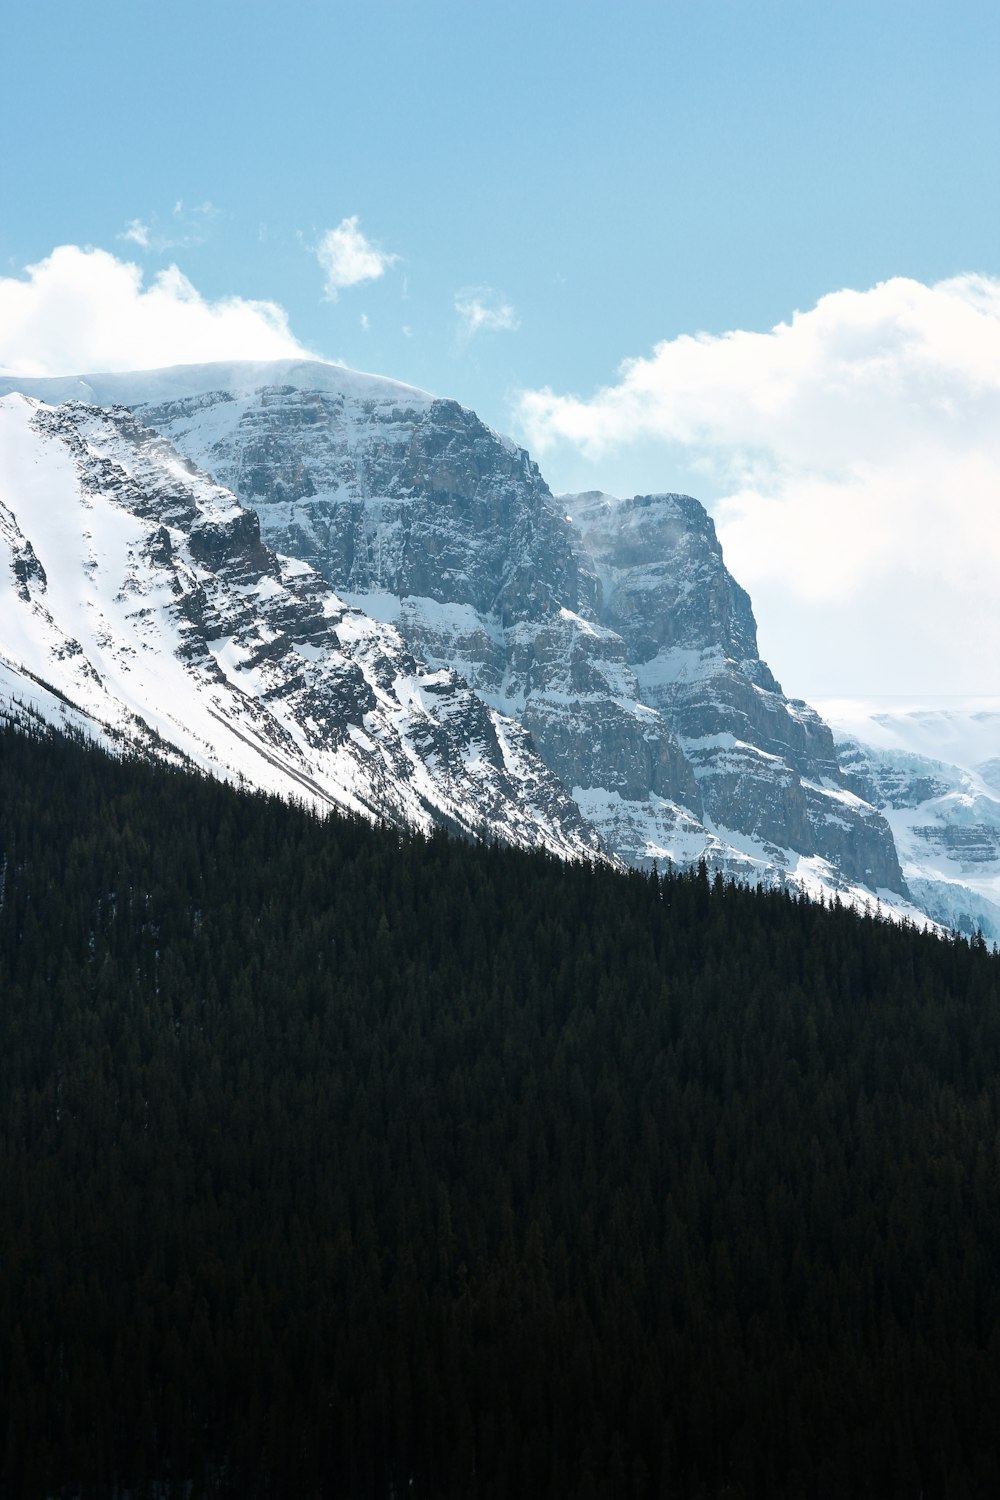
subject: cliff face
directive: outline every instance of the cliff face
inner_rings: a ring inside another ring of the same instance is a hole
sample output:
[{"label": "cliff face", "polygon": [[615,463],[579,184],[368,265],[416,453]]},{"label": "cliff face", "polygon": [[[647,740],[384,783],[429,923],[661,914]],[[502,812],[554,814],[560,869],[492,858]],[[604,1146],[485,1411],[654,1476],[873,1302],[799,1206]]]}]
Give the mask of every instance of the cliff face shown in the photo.
[{"label": "cliff face", "polygon": [[508,626],[522,619],[539,619],[558,607],[593,609],[596,582],[589,572],[581,576],[569,529],[546,503],[548,491],[528,455],[487,428],[475,415],[453,402],[410,399],[396,392],[373,397],[281,386],[262,389],[253,399],[238,401],[225,391],[192,400],[143,405],[142,420],[166,434],[260,514],[265,534],[273,547],[309,562],[341,588],[360,593],[382,592],[465,605]]},{"label": "cliff face", "polygon": [[[839,765],[831,731],[806,703],[788,699],[758,653],[756,626],[749,597],[726,570],[713,522],[699,503],[686,495],[646,495],[623,500],[592,493],[561,497],[576,524],[601,584],[600,619],[624,639],[642,700],[655,709],[675,733],[698,785],[702,811],[713,826],[749,837],[754,842],[821,858],[869,887],[902,890],[902,878],[890,831],[877,810],[851,791]],[[698,806],[682,794],[675,798],[694,810]]]},{"label": "cliff face", "polygon": [[212,772],[291,797],[427,829],[437,825],[576,857],[599,855],[599,841],[557,779],[537,757],[522,726],[491,709],[453,669],[432,669],[415,657],[398,631],[349,606],[304,562],[275,555],[262,539],[257,515],[176,453],[172,446],[120,406],[109,411],[76,403],[55,407],[13,395],[1,401],[0,597],[3,621],[1,695],[51,718],[52,702],[62,701],[106,739],[170,758],[182,755]]},{"label": "cliff face", "polygon": [[202,392],[195,401],[146,403],[141,415],[256,510],[270,547],[307,561],[356,604],[394,621],[414,653],[432,665],[457,669],[484,700],[521,721],[544,759],[612,849],[633,863],[703,855],[733,871],[779,873],[801,858],[823,862],[847,881],[897,891],[905,889],[889,829],[875,809],[847,789],[827,726],[805,704],[788,700],[758,652],[751,601],[725,567],[713,524],[698,501],[682,496],[552,496],[529,456],[460,406],[398,387],[311,391],[301,383],[261,387],[249,396]]},{"label": "cliff face", "polygon": [[[260,536],[244,518],[232,543],[248,568],[263,567],[261,549],[308,566],[375,626],[395,631],[419,672],[450,674],[451,691],[469,694],[468,714],[502,715],[540,759],[595,841],[632,864],[703,859],[732,873],[826,888],[905,891],[890,828],[871,802],[847,784],[826,725],[806,704],[788,699],[758,653],[751,601],[726,569],[711,520],[696,499],[666,494],[620,500],[598,493],[554,498],[528,455],[455,402],[328,365],[288,362],[272,366],[208,367],[57,383],[50,395],[82,394],[98,402],[121,401],[259,517]],[[207,567],[220,559],[211,526],[194,529],[190,546]]]}]

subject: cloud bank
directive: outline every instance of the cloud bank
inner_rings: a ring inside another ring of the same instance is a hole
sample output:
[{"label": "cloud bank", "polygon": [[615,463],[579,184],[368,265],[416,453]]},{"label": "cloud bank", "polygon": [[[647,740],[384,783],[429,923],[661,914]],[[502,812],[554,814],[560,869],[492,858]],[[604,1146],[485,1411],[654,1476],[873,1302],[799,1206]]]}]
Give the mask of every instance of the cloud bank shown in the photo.
[{"label": "cloud bank", "polygon": [[971,273],[929,286],[899,277],[862,292],[838,291],[768,331],[685,336],[659,343],[648,357],[626,360],[616,382],[587,399],[541,390],[521,392],[517,410],[521,425],[539,456],[570,443],[596,464],[654,439],[665,444],[663,488],[670,488],[669,456],[701,466],[717,497],[711,505],[731,569],[751,591],[772,665],[802,692],[1000,691],[1000,280]]},{"label": "cloud bank", "polygon": [[102,250],[64,244],[39,263],[26,268],[25,277],[0,277],[0,373],[39,376],[154,368],[173,364],[245,359],[262,360],[309,355],[290,330],[285,312],[276,303],[232,297],[211,301],[203,298],[175,265],[157,273],[146,286],[141,268]]},{"label": "cloud bank", "polygon": [[344,218],[337,227],[326,232],[316,248],[316,253],[325,275],[324,291],[328,300],[337,300],[340,290],[371,280],[378,279],[400,258],[396,255],[383,251],[366,238],[359,227],[359,216]]}]

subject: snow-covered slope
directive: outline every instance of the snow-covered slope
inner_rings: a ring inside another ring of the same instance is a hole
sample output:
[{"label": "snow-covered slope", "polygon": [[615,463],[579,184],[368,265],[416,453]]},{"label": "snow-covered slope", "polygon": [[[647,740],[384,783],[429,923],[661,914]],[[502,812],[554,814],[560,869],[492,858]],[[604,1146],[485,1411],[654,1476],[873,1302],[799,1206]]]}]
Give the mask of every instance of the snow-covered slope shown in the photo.
[{"label": "snow-covered slope", "polygon": [[881,807],[893,831],[909,888],[920,905],[945,926],[970,934],[978,929],[994,942],[1000,940],[1000,699],[981,698],[934,707],[905,705],[899,703],[830,701],[825,707],[834,729],[841,765],[852,787]]},{"label": "snow-covered slope", "polygon": [[263,387],[280,387],[365,401],[394,403],[412,409],[429,406],[435,398],[417,388],[379,376],[358,372],[324,361],[287,359],[267,362],[237,361],[185,365],[140,372],[85,374],[60,377],[27,377],[0,375],[0,397],[15,392],[34,396],[52,405],[76,400],[102,407],[182,401],[209,392],[224,392],[232,401],[250,402]]},{"label": "snow-covered slope", "polygon": [[322,806],[335,806],[427,828],[435,822],[576,856],[594,854],[598,842],[554,777],[534,755],[522,727],[487,708],[454,671],[429,669],[411,654],[397,630],[345,605],[306,563],[276,556],[261,541],[257,517],[121,407],[106,411],[79,403],[54,408],[20,394],[0,399],[0,691],[13,714],[40,716],[157,753],[182,754],[210,772]]},{"label": "snow-covered slope", "polygon": [[257,514],[264,545],[321,573],[340,599],[392,634],[430,674],[441,672],[473,697],[479,712],[536,751],[590,836],[631,864],[708,862],[733,874],[841,892],[845,899],[880,899],[897,910],[911,910],[890,829],[880,812],[844,777],[827,726],[809,706],[787,698],[758,653],[751,603],[725,567],[712,522],[697,501],[677,495],[553,497],[529,455],[459,405],[395,383],[317,363],[285,361],[269,365],[218,365],[54,382],[10,382],[51,400],[81,394],[93,402],[120,401]]},{"label": "snow-covered slope", "polygon": [[[247,395],[261,371],[229,374],[230,387],[209,389],[224,371],[144,377],[129,397],[148,422],[255,508],[271,546],[310,562],[351,602],[397,625],[414,651],[433,665],[457,667],[489,706],[521,720],[540,753],[611,848],[634,864],[705,856],[731,872],[780,879],[809,860],[828,883],[905,895],[891,837],[882,819],[845,790],[828,731],[805,705],[791,705],[758,656],[750,602],[725,569],[711,523],[698,502],[675,496],[616,502],[602,495],[555,501],[530,457],[458,404],[335,371],[290,382],[281,366],[267,384]],[[164,401],[148,394],[166,383],[179,392]],[[648,638],[673,623],[650,657]]]}]

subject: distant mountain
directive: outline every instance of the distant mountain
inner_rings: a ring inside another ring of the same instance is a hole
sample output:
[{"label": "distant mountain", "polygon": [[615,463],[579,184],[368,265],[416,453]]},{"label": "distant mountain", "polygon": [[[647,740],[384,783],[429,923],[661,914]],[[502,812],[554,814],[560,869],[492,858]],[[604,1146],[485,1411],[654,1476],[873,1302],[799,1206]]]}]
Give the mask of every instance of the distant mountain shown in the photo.
[{"label": "distant mountain", "polygon": [[[45,400],[127,405],[138,419],[259,517],[259,535],[246,543],[320,574],[381,650],[409,652],[410,672],[426,683],[442,672],[456,703],[464,693],[459,739],[466,744],[477,712],[532,769],[521,821],[544,817],[542,840],[567,849],[599,847],[632,865],[707,863],[732,875],[800,886],[915,914],[887,818],[840,759],[828,726],[807,704],[787,697],[758,653],[751,601],[726,569],[713,525],[700,503],[686,496],[553,496],[528,454],[462,407],[403,385],[313,362],[284,361],[269,365],[207,365],[129,375],[75,377],[59,381],[5,381]],[[439,751],[415,743],[407,727],[410,790],[440,763]],[[384,785],[374,800],[392,816],[413,817],[413,797]],[[462,802],[461,826],[474,821],[473,803]],[[285,580],[292,564],[271,562]],[[257,603],[247,603],[247,630]],[[497,823],[509,816],[497,801]]]},{"label": "distant mountain", "polygon": [[970,934],[979,930],[994,941],[1000,937],[1000,699],[952,701],[948,706],[914,708],[885,703],[829,704],[840,764],[853,790],[879,807],[892,828],[905,877],[915,900],[943,926]]}]

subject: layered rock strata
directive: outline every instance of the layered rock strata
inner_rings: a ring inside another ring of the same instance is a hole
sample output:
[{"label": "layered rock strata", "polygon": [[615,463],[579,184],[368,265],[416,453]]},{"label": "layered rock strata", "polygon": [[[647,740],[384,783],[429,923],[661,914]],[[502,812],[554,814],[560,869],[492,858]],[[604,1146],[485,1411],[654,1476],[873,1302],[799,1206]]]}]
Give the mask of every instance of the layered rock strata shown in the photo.
[{"label": "layered rock strata", "polygon": [[882,813],[847,783],[826,724],[805,703],[787,698],[758,652],[751,602],[725,567],[712,522],[698,502],[682,495],[553,497],[529,455],[460,406],[405,386],[312,362],[206,368],[86,379],[72,387],[99,401],[121,400],[259,516],[262,543],[320,572],[343,600],[399,633],[416,662],[457,675],[488,712],[512,718],[608,849],[634,864],[704,859],[733,873],[824,888],[853,887],[906,895],[892,836]]}]

